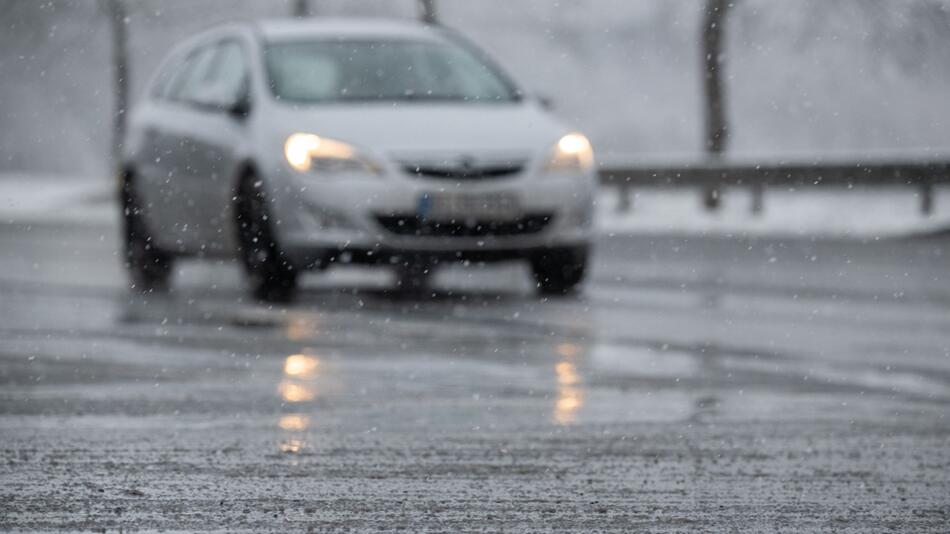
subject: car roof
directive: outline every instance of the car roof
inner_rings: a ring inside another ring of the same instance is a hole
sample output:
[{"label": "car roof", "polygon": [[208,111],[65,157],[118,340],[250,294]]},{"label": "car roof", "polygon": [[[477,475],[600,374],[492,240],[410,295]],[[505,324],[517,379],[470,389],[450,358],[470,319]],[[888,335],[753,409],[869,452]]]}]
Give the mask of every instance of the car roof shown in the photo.
[{"label": "car roof", "polygon": [[413,39],[438,40],[442,38],[438,30],[415,21],[394,19],[324,18],[308,18],[306,19],[280,19],[257,21],[255,25],[258,32],[265,41],[297,40],[311,38]]}]

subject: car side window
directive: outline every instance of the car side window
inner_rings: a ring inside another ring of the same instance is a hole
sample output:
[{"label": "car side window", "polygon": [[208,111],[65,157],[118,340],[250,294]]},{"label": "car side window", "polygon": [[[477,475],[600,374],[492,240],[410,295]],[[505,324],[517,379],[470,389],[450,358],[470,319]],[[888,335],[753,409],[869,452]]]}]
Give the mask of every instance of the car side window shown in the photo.
[{"label": "car side window", "polygon": [[201,90],[205,92],[200,97],[204,102],[225,106],[233,104],[239,100],[247,90],[248,77],[248,69],[243,47],[239,42],[232,40],[227,40],[220,43],[217,47],[214,62],[208,74],[207,82]]},{"label": "car side window", "polygon": [[157,99],[163,99],[167,98],[170,87],[173,81],[182,70],[185,62],[178,56],[165,65],[156,77],[149,92],[150,97]]},{"label": "car side window", "polygon": [[181,71],[175,76],[170,85],[167,95],[170,100],[193,102],[200,96],[207,86],[210,72],[216,53],[216,47],[212,45],[207,45],[190,54],[186,60]]},{"label": "car side window", "polygon": [[178,94],[194,63],[195,57],[192,55],[176,61],[169,70],[167,75],[167,79],[159,81],[155,88],[157,97],[167,100],[172,100]]}]

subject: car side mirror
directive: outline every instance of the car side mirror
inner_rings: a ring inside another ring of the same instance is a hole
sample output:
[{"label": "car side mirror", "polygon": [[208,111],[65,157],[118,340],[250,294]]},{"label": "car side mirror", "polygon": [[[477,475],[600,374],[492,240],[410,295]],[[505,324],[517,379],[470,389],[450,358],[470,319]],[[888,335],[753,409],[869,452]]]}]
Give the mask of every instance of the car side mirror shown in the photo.
[{"label": "car side mirror", "polygon": [[246,75],[242,81],[239,90],[233,97],[226,107],[227,112],[234,117],[241,119],[246,118],[252,109],[248,77]]},{"label": "car side mirror", "polygon": [[237,118],[246,118],[250,113],[252,107],[249,95],[243,93],[227,105],[225,109],[231,115]]},{"label": "car side mirror", "polygon": [[238,118],[243,118],[247,116],[251,110],[251,105],[250,96],[245,88],[236,93],[222,91],[221,88],[209,88],[191,97],[187,101],[198,108],[218,112],[223,112]]}]

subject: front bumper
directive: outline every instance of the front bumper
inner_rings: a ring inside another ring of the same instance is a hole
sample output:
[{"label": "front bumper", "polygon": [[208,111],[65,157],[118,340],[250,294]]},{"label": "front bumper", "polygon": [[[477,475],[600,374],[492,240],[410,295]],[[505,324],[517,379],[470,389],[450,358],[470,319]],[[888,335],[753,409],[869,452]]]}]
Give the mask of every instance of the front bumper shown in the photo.
[{"label": "front bumper", "polygon": [[[594,184],[593,176],[523,174],[511,177],[473,180],[450,180],[401,175],[368,176],[354,175],[325,177],[305,175],[284,171],[285,175],[269,181],[275,227],[282,249],[298,268],[320,267],[339,260],[366,263],[395,262],[406,256],[424,256],[442,261],[457,260],[493,261],[526,257],[536,250],[557,247],[585,246],[591,240]],[[497,220],[473,219],[460,220],[431,220],[417,215],[420,196],[433,193],[504,194],[517,198],[521,213],[515,219]]]}]

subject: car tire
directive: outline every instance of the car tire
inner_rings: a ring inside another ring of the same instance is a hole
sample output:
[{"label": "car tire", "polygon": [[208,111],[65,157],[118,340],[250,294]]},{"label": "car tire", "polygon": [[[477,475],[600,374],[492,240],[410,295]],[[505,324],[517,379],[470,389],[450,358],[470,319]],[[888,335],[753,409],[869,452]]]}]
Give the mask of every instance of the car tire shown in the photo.
[{"label": "car tire", "polygon": [[255,298],[268,302],[285,302],[291,300],[295,295],[297,287],[297,271],[282,251],[274,233],[268,208],[267,196],[262,183],[255,175],[249,173],[242,178],[238,184],[235,206],[235,222],[240,258]]},{"label": "car tire", "polygon": [[144,206],[134,188],[133,174],[129,173],[123,176],[120,197],[122,212],[125,266],[129,275],[131,288],[146,293],[167,291],[173,270],[174,255],[159,248],[148,227],[143,211]]},{"label": "car tire", "polygon": [[585,246],[578,247],[551,248],[536,252],[530,257],[530,265],[540,293],[544,295],[565,295],[573,292],[583,280],[590,250]]}]

